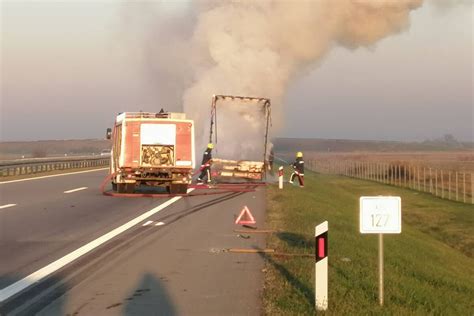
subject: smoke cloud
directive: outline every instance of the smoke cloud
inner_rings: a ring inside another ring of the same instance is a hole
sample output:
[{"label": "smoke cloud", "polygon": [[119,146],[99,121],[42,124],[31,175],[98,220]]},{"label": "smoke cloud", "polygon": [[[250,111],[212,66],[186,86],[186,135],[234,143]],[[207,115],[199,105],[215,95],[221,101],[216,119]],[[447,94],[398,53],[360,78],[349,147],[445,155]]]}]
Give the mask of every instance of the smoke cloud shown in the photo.
[{"label": "smoke cloud", "polygon": [[[186,59],[181,52],[173,62],[169,59],[174,55],[166,54],[167,58],[158,58],[154,61],[166,60],[166,65],[153,65],[154,69],[166,69],[169,74],[171,65],[177,65],[180,74],[185,67],[186,77],[172,79],[183,83],[182,98],[184,110],[196,123],[197,144],[202,147],[207,141],[210,116],[211,98],[213,94],[225,94],[271,98],[272,102],[273,130],[277,129],[285,123],[282,114],[283,100],[290,82],[316,66],[333,47],[338,46],[354,49],[363,46],[369,47],[385,37],[406,30],[409,26],[411,11],[421,6],[424,0],[373,0],[261,1],[238,1],[196,2],[188,7],[194,11],[193,25],[190,38],[184,39],[185,44],[178,46],[182,48],[186,45]],[[228,120],[220,118],[219,124],[226,126],[233,126],[233,118],[230,114]],[[262,145],[263,141],[259,137],[247,140],[248,144]],[[231,152],[236,152],[242,143],[236,142]],[[228,143],[224,146],[233,146]]]}]

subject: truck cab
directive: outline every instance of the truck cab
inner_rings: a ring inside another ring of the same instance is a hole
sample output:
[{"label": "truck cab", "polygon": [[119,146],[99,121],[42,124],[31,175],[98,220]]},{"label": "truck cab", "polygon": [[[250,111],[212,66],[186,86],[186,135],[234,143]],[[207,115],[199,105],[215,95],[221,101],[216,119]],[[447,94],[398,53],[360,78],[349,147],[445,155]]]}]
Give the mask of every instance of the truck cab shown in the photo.
[{"label": "truck cab", "polygon": [[162,111],[158,113],[146,112],[125,112],[117,115],[113,129],[109,134],[112,141],[112,146],[110,168],[111,180],[113,189],[119,193],[133,193],[138,186],[165,187],[170,194],[183,194],[187,192],[187,187],[191,182],[193,170],[195,166],[194,147],[194,121],[186,119],[185,113],[170,113]]}]

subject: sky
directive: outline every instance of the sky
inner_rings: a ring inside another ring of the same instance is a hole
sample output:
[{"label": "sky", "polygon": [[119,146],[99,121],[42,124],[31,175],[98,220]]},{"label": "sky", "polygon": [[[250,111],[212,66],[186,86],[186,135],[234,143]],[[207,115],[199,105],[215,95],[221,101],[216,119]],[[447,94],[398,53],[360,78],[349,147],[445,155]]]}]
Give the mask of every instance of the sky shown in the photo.
[{"label": "sky", "polygon": [[[111,127],[116,114],[123,111],[159,111],[161,107],[175,111],[182,111],[183,95],[164,75],[157,74],[150,63],[144,62],[150,43],[160,43],[151,51],[157,55],[172,54],[166,40],[181,26],[185,25],[183,32],[192,32],[193,15],[186,11],[193,10],[188,1],[160,3],[161,15],[156,16],[134,8],[132,4],[112,1],[1,1],[0,104],[1,141],[102,138],[107,127]],[[287,137],[420,141],[437,138],[449,133],[463,141],[473,141],[473,8],[471,4],[440,6],[431,0],[427,0],[423,6],[411,12],[409,30],[387,37],[370,46],[353,49],[335,47],[321,59],[289,82],[280,110],[283,123],[273,136]],[[157,26],[153,20],[163,15],[176,23],[158,24],[162,29],[150,38],[145,30]],[[202,104],[203,111],[209,111],[210,104]]]}]

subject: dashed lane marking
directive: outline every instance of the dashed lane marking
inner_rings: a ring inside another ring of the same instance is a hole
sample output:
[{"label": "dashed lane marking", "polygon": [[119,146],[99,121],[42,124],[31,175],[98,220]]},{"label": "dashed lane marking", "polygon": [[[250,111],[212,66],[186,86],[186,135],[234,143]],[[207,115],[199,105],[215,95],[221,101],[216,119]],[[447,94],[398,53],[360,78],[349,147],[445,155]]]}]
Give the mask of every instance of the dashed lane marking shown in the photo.
[{"label": "dashed lane marking", "polygon": [[8,204],[0,206],[0,209],[3,209],[15,206],[18,204]]},{"label": "dashed lane marking", "polygon": [[161,226],[166,224],[163,222],[158,222],[154,225],[157,226]]},{"label": "dashed lane marking", "polygon": [[65,191],[63,192],[67,194],[83,190],[87,189],[89,187],[81,187],[79,188],[73,189]]},{"label": "dashed lane marking", "polygon": [[151,224],[152,223],[154,222],[152,221],[148,221],[141,226],[147,226]]},{"label": "dashed lane marking", "polygon": [[[178,196],[170,199],[158,206],[150,210],[122,225],[118,227],[106,234],[90,242],[70,253],[31,274],[16,282],[0,290],[0,303],[6,300],[20,292],[37,283],[58,270],[108,241],[127,230],[143,221],[153,215],[159,212],[182,198],[182,196]],[[195,189],[190,189],[186,192],[189,193]]]}]

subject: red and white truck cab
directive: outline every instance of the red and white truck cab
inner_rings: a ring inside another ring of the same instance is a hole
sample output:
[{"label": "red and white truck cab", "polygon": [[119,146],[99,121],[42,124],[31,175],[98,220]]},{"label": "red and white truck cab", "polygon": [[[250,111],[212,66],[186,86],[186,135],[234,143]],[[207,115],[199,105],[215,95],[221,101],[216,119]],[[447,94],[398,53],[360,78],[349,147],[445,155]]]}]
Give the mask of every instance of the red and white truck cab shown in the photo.
[{"label": "red and white truck cab", "polygon": [[182,194],[187,192],[187,186],[191,183],[193,170],[195,166],[194,129],[194,124],[192,120],[187,120],[184,113],[169,113],[161,111],[160,113],[140,112],[128,112],[120,113],[116,118],[113,130],[108,132],[108,137],[112,139],[112,145],[110,171],[113,189],[120,193],[133,193],[137,185],[166,187],[169,193],[176,194]]}]

